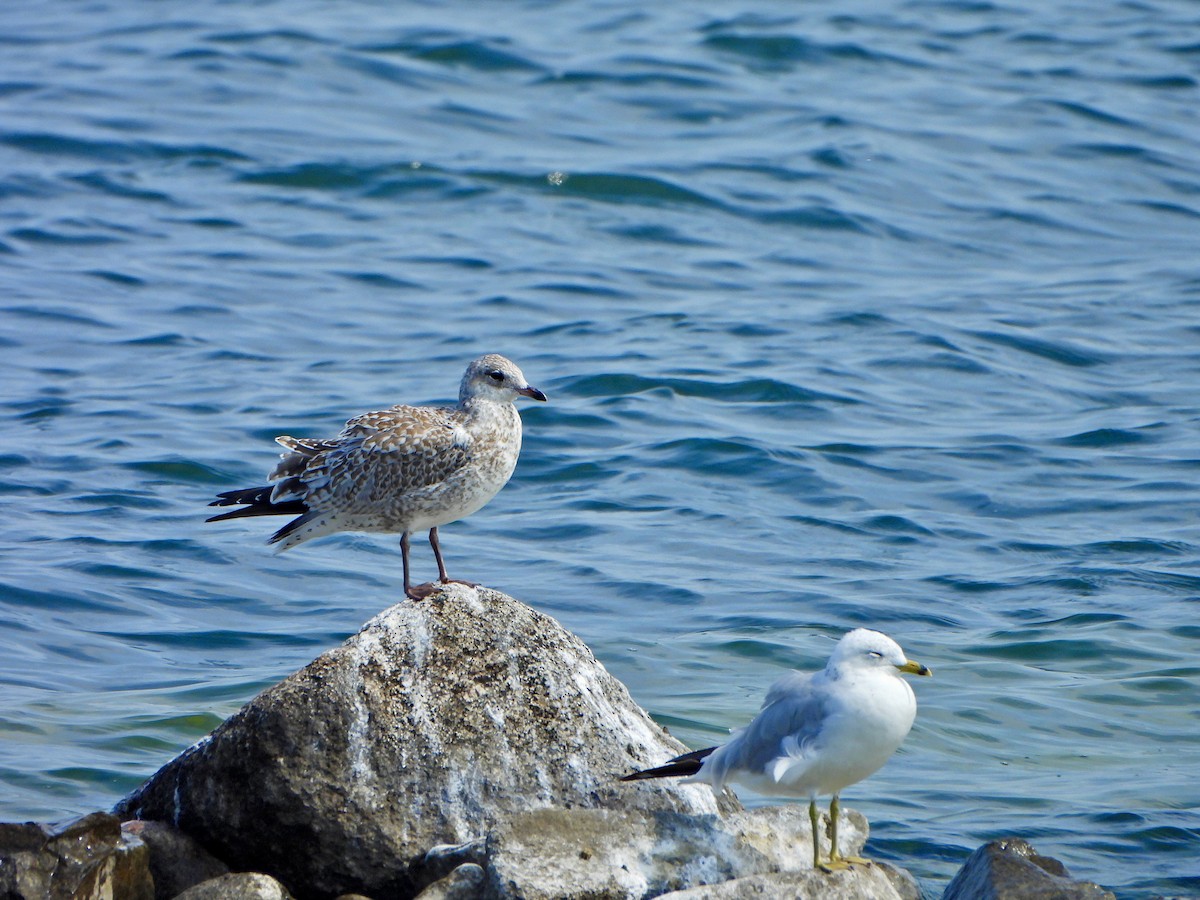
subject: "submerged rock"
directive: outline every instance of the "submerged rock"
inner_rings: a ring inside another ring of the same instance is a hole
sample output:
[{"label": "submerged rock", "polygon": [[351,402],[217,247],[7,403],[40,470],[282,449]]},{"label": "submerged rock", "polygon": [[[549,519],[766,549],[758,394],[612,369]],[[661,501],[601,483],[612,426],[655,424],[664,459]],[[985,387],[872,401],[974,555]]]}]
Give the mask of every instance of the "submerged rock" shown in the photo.
[{"label": "submerged rock", "polygon": [[34,823],[0,824],[0,896],[6,900],[113,900],[153,900],[154,895],[147,846],[135,836],[123,834],[118,819],[109,814],[97,812],[60,827]]},{"label": "submerged rock", "polygon": [[380,614],[344,643],[254,699],[209,736],[170,763],[116,807],[119,815],[170,821],[236,870],[267,871],[298,896],[324,898],[353,891],[372,896],[412,896],[466,860],[426,853],[439,845],[475,842],[524,813],[549,808],[609,809],[623,813],[670,813],[713,818],[739,808],[731,793],[717,797],[704,785],[623,785],[616,776],[661,762],[687,749],[652,721],[579,639],[552,619],[498,592],[455,585],[421,603],[404,602]]},{"label": "submerged rock", "polygon": [[1026,840],[1007,839],[988,843],[974,852],[952,880],[943,895],[943,900],[1115,900],[1114,894],[1093,883],[1074,880],[1063,864],[1055,858],[1041,856]]}]

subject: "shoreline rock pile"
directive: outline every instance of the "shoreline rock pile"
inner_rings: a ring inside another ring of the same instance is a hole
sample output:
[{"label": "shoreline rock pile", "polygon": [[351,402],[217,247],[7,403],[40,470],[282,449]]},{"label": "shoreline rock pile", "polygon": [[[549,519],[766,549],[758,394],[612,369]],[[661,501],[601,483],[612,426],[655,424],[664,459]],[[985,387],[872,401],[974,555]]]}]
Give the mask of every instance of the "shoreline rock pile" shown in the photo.
[{"label": "shoreline rock pile", "polygon": [[[0,825],[0,896],[212,900],[228,897],[363,898],[582,900],[780,896],[815,898],[920,898],[920,890],[908,872],[880,864],[828,874],[812,870],[812,838],[806,807],[799,804],[745,810],[731,793],[671,782],[620,783],[619,775],[654,765],[687,749],[652,721],[579,639],[552,619],[497,591],[453,585],[420,603],[402,602],[369,621],[360,632],[254,699],[204,739],[179,755],[106,815],[96,814],[59,833],[36,825]],[[867,838],[866,820],[844,810],[840,837],[844,853],[858,853]],[[58,875],[72,868],[58,863],[68,846],[96,848],[95,858],[72,863],[79,877],[70,886]],[[105,894],[83,884],[113,879],[120,868],[131,887]],[[78,836],[95,827],[104,841]]]}]

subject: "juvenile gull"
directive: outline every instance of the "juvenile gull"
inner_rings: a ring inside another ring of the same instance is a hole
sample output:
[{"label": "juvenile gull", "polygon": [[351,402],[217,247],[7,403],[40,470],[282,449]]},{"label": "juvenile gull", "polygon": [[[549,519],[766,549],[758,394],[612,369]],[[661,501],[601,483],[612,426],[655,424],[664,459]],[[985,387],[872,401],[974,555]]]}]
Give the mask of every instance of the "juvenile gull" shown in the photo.
[{"label": "juvenile gull", "polygon": [[283,551],[312,538],[343,531],[400,532],[405,595],[421,600],[437,588],[433,583],[410,586],[409,539],[412,532],[428,529],[441,583],[451,583],[441,556],[437,528],[478,511],[507,483],[514,470],[521,447],[522,430],[520,417],[513,402],[519,395],[545,402],[546,394],[529,385],[519,367],[501,355],[489,354],[470,362],[461,382],[456,408],[397,406],[351,418],[337,438],[324,440],[279,436],[275,440],[287,449],[269,476],[270,485],[221,493],[209,506],[243,506],[236,510],[211,517],[207,521],[266,515],[299,515],[268,539]]},{"label": "juvenile gull", "polygon": [[[678,756],[663,766],[626,775],[623,781],[686,775],[685,782],[710,784],[716,792],[732,781],[766,796],[808,797],[813,839],[814,866],[829,870],[869,861],[858,857],[841,857],[837,844],[840,791],[877,771],[901,744],[915,720],[916,702],[912,689],[898,674],[932,675],[930,669],[906,658],[898,643],[880,632],[858,628],[841,637],[823,671],[812,673],[793,672],[779,679],[769,690],[760,713],[744,728],[736,731],[726,744]],[[821,863],[817,838],[818,820],[816,796],[830,793],[831,849],[826,865]]]}]

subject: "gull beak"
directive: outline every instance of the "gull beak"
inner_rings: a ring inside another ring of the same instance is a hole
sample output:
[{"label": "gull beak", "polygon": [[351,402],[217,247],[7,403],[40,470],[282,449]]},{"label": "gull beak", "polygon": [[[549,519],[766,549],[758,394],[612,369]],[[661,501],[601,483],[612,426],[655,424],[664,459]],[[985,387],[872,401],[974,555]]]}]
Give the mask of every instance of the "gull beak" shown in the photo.
[{"label": "gull beak", "polygon": [[541,391],[527,384],[524,388],[516,390],[518,394],[543,402],[547,401],[547,396]]},{"label": "gull beak", "polygon": [[910,660],[897,668],[902,672],[922,676],[931,676],[932,672],[929,668],[915,661]]}]

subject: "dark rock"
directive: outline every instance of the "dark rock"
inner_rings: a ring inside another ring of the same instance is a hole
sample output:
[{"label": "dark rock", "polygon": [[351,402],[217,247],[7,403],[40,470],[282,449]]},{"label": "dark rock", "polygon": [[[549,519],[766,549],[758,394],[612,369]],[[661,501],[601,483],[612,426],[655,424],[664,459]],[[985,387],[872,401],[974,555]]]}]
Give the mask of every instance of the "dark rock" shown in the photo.
[{"label": "dark rock", "polygon": [[154,883],[155,900],[170,900],[192,886],[228,873],[229,867],[211,855],[197,841],[165,822],[133,820],[122,824],[123,832],[140,838],[149,848],[149,864]]},{"label": "dark rock", "polygon": [[243,872],[226,874],[197,884],[177,896],[174,900],[293,900],[292,895],[276,880],[268,875],[257,873]]},{"label": "dark rock", "polygon": [[487,838],[479,838],[465,843],[456,845],[448,844],[438,845],[427,851],[421,865],[421,871],[426,879],[440,879],[455,869],[467,863],[483,866],[486,862],[487,854]]},{"label": "dark rock", "polygon": [[0,896],[8,900],[110,900],[115,897],[125,900],[154,900],[153,884],[150,872],[148,847],[135,836],[122,834],[118,818],[104,813],[94,813],[60,827],[48,826],[36,823],[0,824]]},{"label": "dark rock", "polygon": [[1006,839],[988,843],[973,853],[948,886],[942,900],[1115,900],[1114,895],[1094,883],[1073,880],[1064,865],[1056,859],[1039,855],[1030,844],[1020,839]]},{"label": "dark rock", "polygon": [[713,815],[738,808],[731,794],[716,798],[706,786],[634,786],[615,781],[616,775],[658,764],[686,749],[652,721],[582,642],[552,619],[498,592],[455,585],[421,603],[404,602],[380,614],[349,640],[257,697],[209,736],[174,760],[116,808],[121,816],[169,820],[235,869],[269,871],[300,897],[326,898],[353,891],[379,897],[410,896],[447,873],[426,867],[426,853],[437,845],[467,843],[523,812],[554,807]]}]

